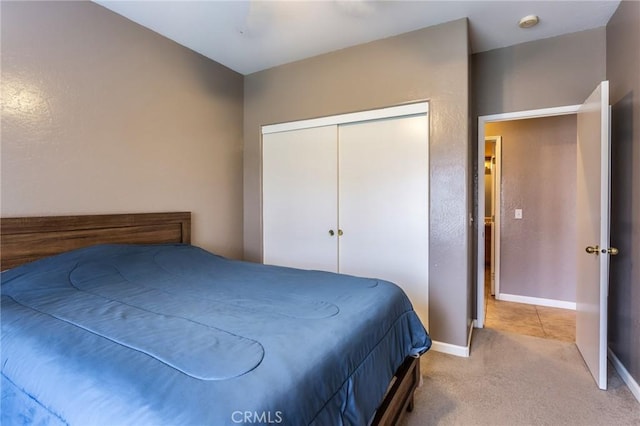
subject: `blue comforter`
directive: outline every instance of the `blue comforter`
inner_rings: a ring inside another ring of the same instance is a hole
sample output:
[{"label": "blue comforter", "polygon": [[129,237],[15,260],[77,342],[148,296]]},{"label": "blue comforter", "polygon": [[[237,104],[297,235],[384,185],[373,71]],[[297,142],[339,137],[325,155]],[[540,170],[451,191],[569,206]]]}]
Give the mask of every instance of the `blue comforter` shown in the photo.
[{"label": "blue comforter", "polygon": [[432,344],[405,294],[396,285],[379,280],[269,266],[225,259],[190,245],[101,245],[62,254],[1,273],[2,373],[2,424],[96,424],[169,425],[278,424],[366,424],[371,420],[393,374],[407,356],[419,356]]}]

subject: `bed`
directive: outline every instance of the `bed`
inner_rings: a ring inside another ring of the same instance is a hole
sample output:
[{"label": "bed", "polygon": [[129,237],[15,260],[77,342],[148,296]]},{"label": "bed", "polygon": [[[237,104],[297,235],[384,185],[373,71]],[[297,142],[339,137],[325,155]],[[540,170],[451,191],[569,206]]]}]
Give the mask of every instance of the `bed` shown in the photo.
[{"label": "bed", "polygon": [[189,212],[2,219],[1,259],[2,273],[2,424],[182,424],[187,425],[254,424],[379,425],[396,424],[405,410],[412,408],[413,393],[420,380],[419,357],[432,343],[404,293],[392,283],[317,271],[308,271],[230,260],[190,245],[190,216]]}]

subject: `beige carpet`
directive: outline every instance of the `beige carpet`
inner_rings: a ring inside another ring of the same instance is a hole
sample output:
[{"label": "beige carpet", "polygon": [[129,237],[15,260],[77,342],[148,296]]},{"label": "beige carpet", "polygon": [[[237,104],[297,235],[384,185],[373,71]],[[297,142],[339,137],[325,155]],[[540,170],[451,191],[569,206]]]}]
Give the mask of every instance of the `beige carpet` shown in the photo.
[{"label": "beige carpet", "polygon": [[490,425],[494,426],[541,425],[640,425],[640,405],[613,368],[609,365],[609,390],[603,391],[599,390],[587,369],[575,345],[576,344],[488,329],[475,329],[473,336],[470,358],[463,358],[430,351],[421,358],[421,366],[424,383],[415,393],[415,411],[406,414],[401,424],[405,426],[449,425]]}]

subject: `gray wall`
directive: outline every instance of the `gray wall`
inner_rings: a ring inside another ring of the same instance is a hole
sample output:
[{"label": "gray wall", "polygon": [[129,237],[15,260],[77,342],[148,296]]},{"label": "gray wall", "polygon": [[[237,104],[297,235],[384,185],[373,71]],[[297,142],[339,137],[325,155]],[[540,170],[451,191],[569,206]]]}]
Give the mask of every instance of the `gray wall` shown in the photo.
[{"label": "gray wall", "polygon": [[[576,282],[576,198],[576,115],[561,116],[490,123],[486,125],[486,135],[502,136],[501,229],[500,293],[564,301],[575,302]],[[514,219],[514,209],[523,209],[523,219]]]},{"label": "gray wall", "polygon": [[431,181],[429,285],[430,309],[429,316],[431,336],[436,340],[466,347],[470,313],[468,309],[469,295],[468,209],[469,203],[468,98],[468,42],[467,23],[465,19],[385,39],[277,67],[250,75],[245,78],[244,229],[245,257],[260,262],[262,253],[261,208],[261,125],[370,109],[425,99],[430,100],[430,175]]},{"label": "gray wall", "polygon": [[236,73],[91,2],[8,2],[2,1],[2,178],[1,213],[3,217],[13,216],[189,210],[193,212],[193,243],[231,257],[242,257],[242,147],[243,77]]},{"label": "gray wall", "polygon": [[[602,80],[606,79],[606,32],[605,27],[526,43],[472,55],[471,61],[472,75],[472,106],[473,158],[477,157],[477,121],[479,116],[502,113],[552,107],[581,104]],[[478,219],[477,208],[477,185],[474,185],[473,203],[474,217]],[[477,181],[478,171],[474,161],[473,175]],[[473,248],[476,251],[477,243],[474,237]],[[473,271],[478,270],[474,264]],[[474,229],[473,236],[478,234]]]},{"label": "gray wall", "polygon": [[607,26],[607,77],[610,81],[610,97],[612,108],[611,244],[620,249],[620,254],[611,258],[609,305],[609,343],[610,347],[636,381],[640,383],[640,2],[623,1]]},{"label": "gray wall", "polygon": [[472,55],[473,95],[473,117],[477,126],[477,116],[550,107],[581,104],[605,77],[606,39],[605,28],[594,29],[493,50]]}]

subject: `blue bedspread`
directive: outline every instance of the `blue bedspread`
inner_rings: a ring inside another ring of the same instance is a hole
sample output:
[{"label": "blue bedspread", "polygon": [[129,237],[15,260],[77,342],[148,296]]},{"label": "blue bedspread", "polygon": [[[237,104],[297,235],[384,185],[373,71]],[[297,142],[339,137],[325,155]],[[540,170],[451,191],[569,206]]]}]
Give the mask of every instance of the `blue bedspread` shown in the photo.
[{"label": "blue bedspread", "polygon": [[302,424],[366,424],[371,420],[393,374],[407,356],[418,356],[432,343],[402,290],[388,282],[315,271],[307,271],[229,260],[189,245],[101,245],[62,254],[1,273],[2,285],[2,424],[145,425]]}]

